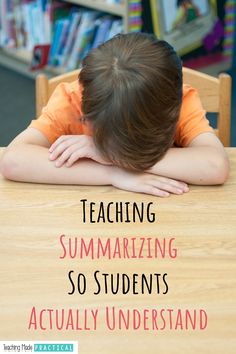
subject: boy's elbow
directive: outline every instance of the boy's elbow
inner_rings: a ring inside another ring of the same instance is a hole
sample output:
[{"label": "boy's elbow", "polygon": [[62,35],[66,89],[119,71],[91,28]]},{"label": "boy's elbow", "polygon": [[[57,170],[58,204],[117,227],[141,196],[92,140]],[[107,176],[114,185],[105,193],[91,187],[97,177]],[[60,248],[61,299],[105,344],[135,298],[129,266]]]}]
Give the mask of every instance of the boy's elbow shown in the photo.
[{"label": "boy's elbow", "polygon": [[5,179],[13,180],[17,180],[19,177],[19,165],[17,162],[17,158],[14,152],[10,150],[8,152],[7,150],[1,159],[0,164],[0,172]]},{"label": "boy's elbow", "polygon": [[214,161],[213,176],[213,183],[217,185],[219,185],[223,184],[228,180],[230,168],[229,161],[227,154],[226,153],[224,154],[218,155],[215,162]]}]

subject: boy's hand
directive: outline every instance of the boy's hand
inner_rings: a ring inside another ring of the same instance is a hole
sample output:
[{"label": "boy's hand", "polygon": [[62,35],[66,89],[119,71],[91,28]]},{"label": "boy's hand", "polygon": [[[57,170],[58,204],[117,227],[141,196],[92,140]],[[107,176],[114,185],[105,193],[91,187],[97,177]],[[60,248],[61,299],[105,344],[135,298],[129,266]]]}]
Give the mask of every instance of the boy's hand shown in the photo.
[{"label": "boy's hand", "polygon": [[104,160],[95,146],[94,142],[92,137],[85,135],[66,135],[60,137],[53,143],[49,149],[49,159],[55,162],[55,167],[61,167],[64,163],[66,167],[70,167],[77,161],[82,158],[88,158],[103,164],[109,165],[110,163]]},{"label": "boy's hand", "polygon": [[129,191],[143,193],[161,197],[167,197],[171,194],[182,194],[189,191],[188,185],[186,183],[163,177],[148,173],[136,173],[128,172],[119,168],[114,166],[112,169],[112,185],[117,188]]}]

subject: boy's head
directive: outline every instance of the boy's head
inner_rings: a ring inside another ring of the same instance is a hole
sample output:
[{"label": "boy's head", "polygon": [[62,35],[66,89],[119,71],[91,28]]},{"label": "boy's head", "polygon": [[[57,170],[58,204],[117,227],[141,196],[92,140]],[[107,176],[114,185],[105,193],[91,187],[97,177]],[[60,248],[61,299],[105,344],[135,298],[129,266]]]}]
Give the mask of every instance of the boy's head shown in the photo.
[{"label": "boy's head", "polygon": [[83,87],[82,100],[82,108],[84,119],[91,123],[93,131],[93,137],[97,147],[104,157],[120,167],[138,171],[143,171],[151,167],[162,158],[168,149],[172,146],[182,100],[182,70],[181,61],[171,46],[164,41],[157,40],[155,36],[142,33],[134,33],[132,34],[123,34],[116,36],[93,50],[85,57],[79,77],[79,80]]}]

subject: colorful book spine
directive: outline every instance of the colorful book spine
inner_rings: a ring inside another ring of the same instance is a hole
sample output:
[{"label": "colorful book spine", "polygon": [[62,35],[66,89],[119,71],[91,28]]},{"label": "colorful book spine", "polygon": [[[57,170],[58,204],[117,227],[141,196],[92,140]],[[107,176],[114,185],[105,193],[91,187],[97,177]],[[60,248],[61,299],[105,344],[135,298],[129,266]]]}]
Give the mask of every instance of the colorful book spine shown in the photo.
[{"label": "colorful book spine", "polygon": [[56,66],[60,66],[61,65],[61,61],[62,55],[68,35],[69,26],[70,22],[69,19],[64,19],[63,21],[63,25],[61,33],[59,38],[59,42],[57,48],[57,50],[55,54],[54,61]]},{"label": "colorful book spine", "polygon": [[46,43],[45,40],[45,30],[44,21],[44,17],[46,6],[46,1],[41,0],[37,0],[35,9],[37,10],[34,13],[34,24],[37,23],[37,26],[34,26],[38,29],[36,31],[39,44],[42,44]]},{"label": "colorful book spine", "polygon": [[16,38],[16,46],[17,48],[21,48],[24,47],[24,35],[22,26],[23,20],[22,12],[22,8],[20,4],[15,4],[13,11],[14,11],[15,24]]},{"label": "colorful book spine", "polygon": [[17,40],[14,13],[14,5],[13,0],[1,0],[0,7],[0,45],[4,47],[12,48],[16,47]]},{"label": "colorful book spine", "polygon": [[111,27],[112,23],[112,18],[110,17],[104,17],[100,19],[99,18],[100,24],[96,33],[93,44],[92,43],[92,48],[96,48],[97,47],[104,42],[105,42],[109,34],[109,31]]},{"label": "colorful book spine", "polygon": [[93,37],[94,37],[95,27],[94,23],[93,22],[85,31],[82,40],[80,50],[78,56],[77,66],[80,67],[82,62],[82,61],[89,51],[91,49]]},{"label": "colorful book spine", "polygon": [[7,15],[8,33],[8,40],[9,38],[8,46],[11,48],[15,48],[17,43],[16,28],[14,13],[14,4],[13,0],[8,0],[7,3]]},{"label": "colorful book spine", "polygon": [[51,28],[50,11],[51,4],[50,2],[46,2],[46,4],[44,8],[43,22],[44,30],[44,34],[45,36],[44,41],[46,44],[50,44],[52,39]]},{"label": "colorful book spine", "polygon": [[65,19],[60,19],[56,21],[54,25],[54,34],[52,43],[49,55],[49,65],[56,66],[57,66],[57,62],[56,58],[60,44],[60,39],[61,41],[64,25]]},{"label": "colorful book spine", "polygon": [[129,23],[128,27],[129,32],[137,32],[141,31],[142,25],[142,4],[141,0],[129,0],[128,3],[129,19]]},{"label": "colorful book spine", "polygon": [[82,12],[72,12],[70,18],[69,23],[68,34],[64,47],[61,54],[60,65],[61,67],[66,66],[66,64],[69,54],[71,51],[73,47],[73,44],[75,41],[77,31],[80,21]]},{"label": "colorful book spine", "polygon": [[26,3],[25,2],[22,6],[23,15],[24,21],[24,25],[23,23],[25,34],[25,49],[28,51],[32,51],[33,47],[34,47],[33,38],[31,34],[31,22],[32,24],[30,17],[30,4]]},{"label": "colorful book spine", "polygon": [[[41,16],[40,9],[38,8],[38,4],[34,2],[33,2],[29,4],[29,11],[30,29],[30,35],[32,36],[32,40],[33,46],[38,43],[40,43],[40,39],[42,31],[42,29],[38,21]],[[37,24],[37,25],[34,24],[38,23]]]},{"label": "colorful book spine", "polygon": [[118,34],[123,32],[123,21],[120,19],[116,19],[114,20],[113,20],[110,30],[108,34],[107,40],[111,39],[113,37]]},{"label": "colorful book spine", "polygon": [[234,26],[236,13],[236,1],[234,0],[228,0],[226,1],[225,10],[225,32],[223,45],[223,49],[224,57],[225,61],[231,62],[232,61],[233,49],[234,36],[235,30]]},{"label": "colorful book spine", "polygon": [[7,39],[6,35],[7,31],[6,12],[6,2],[7,1],[3,0],[0,3],[0,38],[0,47],[5,47],[7,43]]},{"label": "colorful book spine", "polygon": [[82,38],[86,35],[86,31],[93,26],[95,26],[94,23],[99,13],[96,11],[85,11],[82,15],[80,24],[76,35],[76,39],[73,46],[72,50],[69,56],[66,68],[67,71],[74,70],[77,66],[80,55],[81,57],[81,52],[83,48],[83,42],[84,38]]}]

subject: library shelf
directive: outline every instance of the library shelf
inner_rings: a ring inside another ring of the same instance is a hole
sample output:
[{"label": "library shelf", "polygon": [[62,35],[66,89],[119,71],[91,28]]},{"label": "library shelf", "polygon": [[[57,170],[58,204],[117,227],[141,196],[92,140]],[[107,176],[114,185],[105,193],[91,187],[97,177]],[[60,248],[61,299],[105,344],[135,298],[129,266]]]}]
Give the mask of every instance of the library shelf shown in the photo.
[{"label": "library shelf", "polygon": [[[64,73],[63,69],[53,68],[49,66],[45,67],[41,70],[34,72],[29,69],[31,60],[31,54],[25,50],[19,49],[14,49],[0,48],[0,64],[6,67],[16,71],[26,76],[31,78],[35,78],[40,72],[46,73],[50,77]],[[129,0],[122,0],[122,3],[113,4],[104,0],[66,0],[66,2],[72,5],[79,5],[87,8],[96,10],[101,11],[108,14],[118,16],[122,18],[123,22],[124,32],[127,33],[129,29]]]}]

